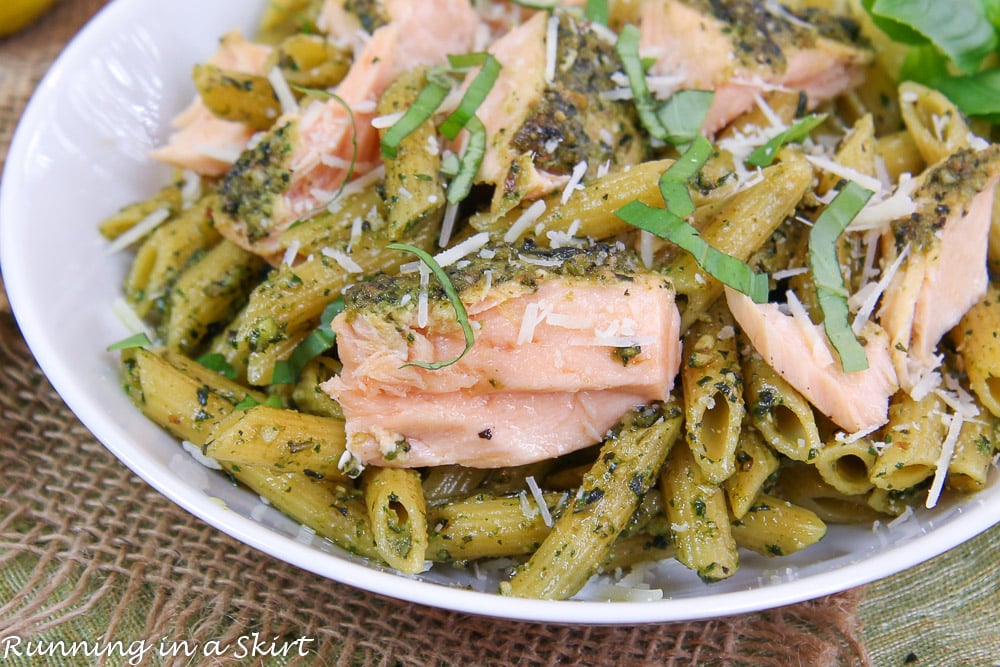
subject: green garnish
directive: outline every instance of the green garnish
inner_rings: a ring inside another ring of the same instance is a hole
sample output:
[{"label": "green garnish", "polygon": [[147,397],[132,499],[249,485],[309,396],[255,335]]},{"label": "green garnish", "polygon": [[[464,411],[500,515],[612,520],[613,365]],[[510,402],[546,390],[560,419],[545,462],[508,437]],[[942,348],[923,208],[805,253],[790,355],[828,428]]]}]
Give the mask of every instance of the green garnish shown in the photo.
[{"label": "green garnish", "polygon": [[486,150],[487,136],[485,127],[478,117],[474,115],[466,121],[465,128],[469,133],[470,139],[460,159],[458,171],[450,183],[445,197],[450,204],[457,205],[468,195],[484,158]]},{"label": "green garnish", "polygon": [[512,0],[512,3],[530,9],[545,10],[549,10],[553,9],[559,5],[559,0]]},{"label": "green garnish", "polygon": [[640,121],[652,137],[662,140],[667,140],[668,134],[659,117],[656,103],[648,87],[645,77],[645,70],[639,56],[638,47],[640,32],[636,26],[628,24],[622,30],[616,43],[615,48],[620,58],[631,89]]},{"label": "green garnish", "polygon": [[474,53],[458,56],[449,56],[449,64],[454,68],[481,66],[480,71],[472,81],[463,96],[457,108],[447,117],[439,128],[442,135],[449,139],[455,139],[461,131],[471,119],[483,101],[492,89],[501,69],[501,64],[493,55],[486,53]]},{"label": "green garnish", "polygon": [[657,112],[658,117],[667,134],[665,139],[676,146],[685,146],[699,136],[702,125],[714,98],[714,91],[706,90],[685,89],[676,91],[663,104]]},{"label": "green garnish", "polygon": [[146,333],[138,333],[118,341],[108,346],[106,351],[114,351],[137,348],[144,348],[151,347],[154,345]]},{"label": "green garnish", "polygon": [[236,379],[238,375],[237,371],[228,362],[223,354],[219,353],[208,353],[201,356],[196,359],[197,363],[209,369],[217,372],[230,380]]},{"label": "green garnish", "polygon": [[408,252],[418,257],[431,271],[443,288],[448,299],[454,308],[457,319],[464,332],[465,346],[462,352],[456,357],[450,360],[431,363],[427,362],[415,361],[404,364],[404,366],[415,366],[430,370],[436,370],[453,364],[460,360],[474,344],[474,334],[465,308],[452,282],[444,270],[430,254],[419,248],[406,244],[395,243],[387,245],[387,248]]},{"label": "green garnish", "polygon": [[629,224],[672,242],[693,255],[698,264],[709,274],[723,283],[749,296],[755,303],[767,302],[769,291],[768,275],[754,272],[747,264],[712,247],[701,237],[697,229],[688,223],[681,214],[688,215],[695,209],[687,188],[687,182],[696,175],[713,151],[711,144],[703,136],[697,136],[689,149],[660,177],[660,189],[666,203],[667,209],[654,208],[635,199],[616,211],[615,215]]},{"label": "green garnish", "polygon": [[844,372],[850,372],[868,369],[867,355],[850,325],[847,299],[848,295],[838,260],[836,243],[842,233],[874,193],[852,182],[848,182],[821,214],[810,229],[809,240],[809,263],[813,274],[818,302],[823,314],[825,331],[839,358]]},{"label": "green garnish", "polygon": [[[929,0],[863,0],[862,4],[878,27],[896,42],[910,47],[896,79],[914,81],[940,91],[967,115],[981,117],[993,122],[1000,122],[1000,70],[996,56],[1000,51],[1000,3],[996,0],[955,0],[948,2]],[[951,63],[957,68],[958,74],[949,70]]]},{"label": "green garnish", "polygon": [[610,13],[609,6],[607,0],[587,0],[584,12],[585,17],[592,22],[607,26],[608,25]]},{"label": "green garnish", "polygon": [[381,154],[383,158],[395,158],[399,144],[410,134],[432,117],[451,90],[450,80],[433,70],[427,74],[427,82],[412,104],[405,112],[401,118],[397,121],[386,131],[381,140]]},{"label": "green garnish", "polygon": [[804,117],[763,145],[756,148],[748,157],[746,161],[752,165],[760,167],[766,167],[771,165],[779,149],[786,144],[803,141],[813,129],[824,122],[827,114],[811,114]]},{"label": "green garnish", "polygon": [[296,382],[304,367],[313,359],[333,347],[336,337],[331,328],[332,321],[336,315],[343,311],[345,306],[343,297],[339,297],[326,306],[321,314],[319,326],[297,345],[287,360],[280,360],[275,363],[272,373],[271,384],[291,384]]},{"label": "green garnish", "polygon": [[279,409],[283,407],[280,397],[276,395],[271,395],[262,403],[258,401],[251,395],[247,395],[243,400],[234,405],[233,410],[248,410],[256,406],[261,405]]}]

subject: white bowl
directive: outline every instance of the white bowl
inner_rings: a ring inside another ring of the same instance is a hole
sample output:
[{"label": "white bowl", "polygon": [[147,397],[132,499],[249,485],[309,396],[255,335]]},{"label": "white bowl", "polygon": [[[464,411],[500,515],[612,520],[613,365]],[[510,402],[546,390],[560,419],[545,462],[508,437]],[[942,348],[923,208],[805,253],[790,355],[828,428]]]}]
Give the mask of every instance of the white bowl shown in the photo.
[{"label": "white bowl", "polygon": [[506,598],[493,593],[497,582],[446,569],[411,578],[363,562],[314,537],[252,495],[199,465],[132,405],[120,387],[117,355],[104,349],[128,333],[112,312],[129,259],[127,252],[109,256],[95,225],[122,205],[148,196],[164,182],[169,172],[146,158],[146,151],[166,139],[168,120],[191,99],[190,67],[213,53],[219,35],[237,26],[251,35],[260,3],[243,0],[132,0],[111,3],[72,42],[43,81],[20,123],[7,161],[0,204],[0,254],[7,291],[19,324],[42,369],[74,413],[123,463],[177,504],[237,539],[286,562],[361,589],[442,608],[523,620],[608,624],[689,620],[770,608],[844,590],[899,571],[930,558],[978,534],[1000,520],[1000,486],[995,469],[987,490],[916,515],[893,528],[833,526],[821,543],[792,557],[769,559],[743,553],[742,568],[732,579],[708,586],[676,562],[663,562],[652,573],[665,598],[655,602],[537,601]]}]

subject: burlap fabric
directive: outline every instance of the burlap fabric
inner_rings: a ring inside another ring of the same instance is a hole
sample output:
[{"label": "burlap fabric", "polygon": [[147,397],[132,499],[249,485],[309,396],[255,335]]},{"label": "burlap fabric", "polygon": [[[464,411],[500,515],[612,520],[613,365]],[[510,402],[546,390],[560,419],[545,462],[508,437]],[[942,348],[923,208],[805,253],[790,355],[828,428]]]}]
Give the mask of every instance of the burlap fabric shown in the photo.
[{"label": "burlap fabric", "polygon": [[[68,411],[36,366],[4,304],[0,303],[0,652],[0,664],[129,664],[145,641],[144,664],[517,665],[844,665],[901,664],[909,656],[924,664],[989,664],[1000,651],[996,549],[1000,536],[996,530],[964,548],[972,551],[916,569],[878,591],[880,605],[867,611],[884,659],[871,660],[862,638],[861,589],[767,612],[709,621],[629,627],[573,627],[480,618],[392,600],[328,581],[248,548],[175,507],[114,459]],[[33,88],[58,50],[106,0],[62,0],[51,14],[28,31],[0,42],[0,164],[17,118]],[[977,602],[971,616],[964,615],[965,588],[949,592],[950,605],[942,611],[940,598],[906,599],[910,587],[932,581],[927,572],[978,559],[986,565],[965,585]],[[109,657],[35,658],[3,654],[14,638],[43,647],[84,640],[104,647],[120,645]],[[263,647],[286,647],[288,656],[239,660],[236,650],[205,658],[207,647],[252,646],[255,639]],[[908,637],[880,625],[890,607],[917,610],[905,616]],[[954,632],[935,635],[933,620],[946,621]],[[962,630],[974,617],[982,631],[971,634]],[[965,652],[949,652],[949,645],[963,639]],[[920,656],[941,658],[926,663]]]}]

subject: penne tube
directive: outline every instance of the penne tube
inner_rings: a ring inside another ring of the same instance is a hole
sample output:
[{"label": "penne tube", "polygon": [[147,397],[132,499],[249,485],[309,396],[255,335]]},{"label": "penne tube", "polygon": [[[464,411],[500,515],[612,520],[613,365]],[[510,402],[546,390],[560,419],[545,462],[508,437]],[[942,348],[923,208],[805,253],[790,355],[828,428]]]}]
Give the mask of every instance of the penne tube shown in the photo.
[{"label": "penne tube", "polygon": [[743,517],[732,521],[732,534],[738,546],[766,556],[784,556],[796,553],[816,543],[826,535],[827,529],[826,524],[813,512],[781,498],[763,493],[753,504]]},{"label": "penne tube", "polygon": [[729,503],[731,515],[738,519],[744,515],[773,478],[779,467],[779,458],[765,442],[759,431],[747,422],[741,432],[740,438],[735,454],[736,467],[734,472],[723,484]]},{"label": "penne tube", "polygon": [[385,562],[403,573],[415,574],[424,570],[428,544],[428,533],[426,507],[419,472],[412,469],[382,468],[367,468],[361,477],[361,484],[372,533],[376,546]]},{"label": "penne tube", "polygon": [[992,282],[988,287],[986,295],[966,313],[960,322],[952,331],[950,335],[961,358],[964,369],[968,377],[969,386],[981,405],[994,416],[1000,416],[1000,341],[997,337],[997,333],[1000,329],[1000,290]]},{"label": "penne tube", "polygon": [[874,486],[887,491],[909,489],[933,475],[941,452],[942,443],[948,429],[944,420],[945,404],[934,392],[918,401],[901,391],[891,401],[889,411],[889,421],[883,429],[882,437],[886,445],[871,468],[870,479]]},{"label": "penne tube", "polygon": [[876,462],[877,452],[869,439],[861,438],[851,441],[833,441],[822,447],[812,461],[823,480],[845,495],[857,495],[867,493],[873,485],[870,479],[872,469]]},{"label": "penne tube", "polygon": [[847,524],[870,523],[880,518],[880,511],[869,505],[869,495],[844,495],[824,481],[814,466],[802,463],[795,463],[782,469],[778,483],[774,490],[774,494],[811,511],[827,523]]}]

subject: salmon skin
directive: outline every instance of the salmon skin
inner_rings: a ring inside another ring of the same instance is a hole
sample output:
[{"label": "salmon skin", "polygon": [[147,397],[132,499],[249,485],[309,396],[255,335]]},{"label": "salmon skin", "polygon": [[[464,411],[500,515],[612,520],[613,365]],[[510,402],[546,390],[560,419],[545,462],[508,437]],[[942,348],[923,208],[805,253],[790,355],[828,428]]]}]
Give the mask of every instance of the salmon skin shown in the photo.
[{"label": "salmon skin", "polygon": [[[439,285],[422,286],[419,273],[374,277],[345,292],[346,309],[332,322],[344,371],[322,386],[344,409],[349,451],[365,464],[406,467],[451,464],[490,468],[545,460],[594,444],[631,408],[668,398],[678,369],[680,355],[679,318],[672,287],[662,277],[639,269],[628,252],[616,246],[547,250],[507,245],[488,249],[447,269],[465,307],[475,334],[475,343],[457,362],[434,371],[408,364],[415,362],[438,362],[460,357],[465,345],[461,328]],[[426,296],[426,317],[421,314],[422,291]]]},{"label": "salmon skin", "polygon": [[649,73],[663,80],[661,92],[665,97],[679,89],[706,89],[715,91],[715,96],[703,125],[704,132],[712,135],[755,104],[755,96],[767,90],[778,89],[804,92],[809,108],[856,86],[863,80],[865,70],[873,59],[873,52],[860,38],[859,26],[849,18],[831,15],[817,8],[793,12],[778,3],[764,0],[648,0],[642,4],[640,19],[640,53],[657,58]]},{"label": "salmon skin", "polygon": [[883,239],[884,263],[892,263],[907,247],[909,255],[884,294],[878,316],[889,336],[893,360],[902,387],[919,399],[931,386],[923,381],[942,361],[935,353],[939,341],[986,292],[988,281],[987,254],[996,186],[1000,177],[1000,146],[992,145],[984,150],[964,149],[925,171],[913,198],[918,208],[911,216],[895,221]]}]

